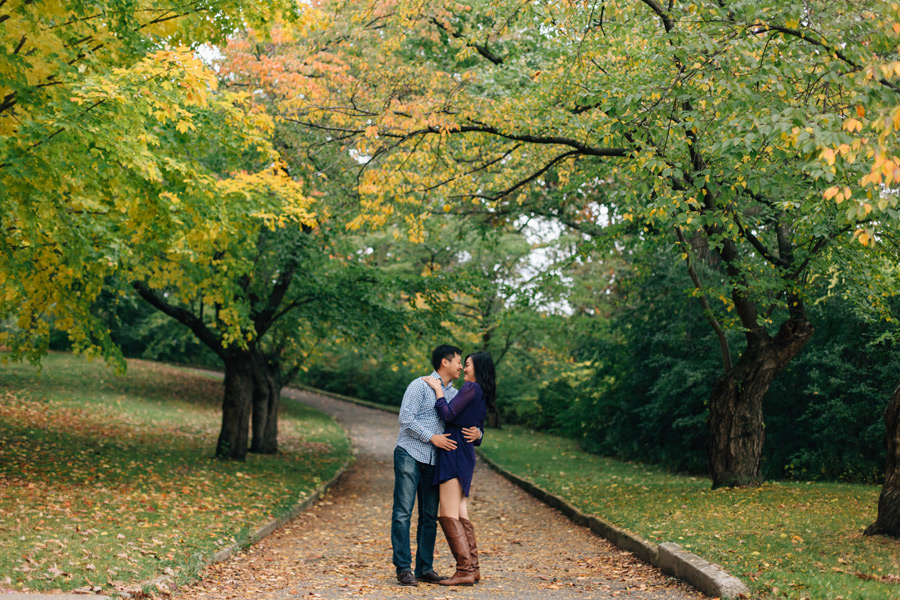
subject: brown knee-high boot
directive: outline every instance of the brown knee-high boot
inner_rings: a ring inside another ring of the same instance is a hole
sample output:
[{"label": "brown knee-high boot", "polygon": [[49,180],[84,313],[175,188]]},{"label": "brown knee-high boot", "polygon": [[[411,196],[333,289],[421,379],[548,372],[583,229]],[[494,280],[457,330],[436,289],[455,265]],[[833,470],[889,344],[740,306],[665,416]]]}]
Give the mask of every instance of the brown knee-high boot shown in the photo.
[{"label": "brown knee-high boot", "polygon": [[469,548],[469,552],[474,576],[474,581],[477,583],[481,580],[479,558],[479,554],[473,526],[471,522],[467,519],[460,518],[459,520],[462,525],[465,532]]},{"label": "brown knee-high boot", "polygon": [[468,542],[465,531],[460,521],[451,517],[440,516],[438,519],[457,564],[455,574],[448,579],[439,581],[439,585],[473,585],[475,581],[471,561]]}]

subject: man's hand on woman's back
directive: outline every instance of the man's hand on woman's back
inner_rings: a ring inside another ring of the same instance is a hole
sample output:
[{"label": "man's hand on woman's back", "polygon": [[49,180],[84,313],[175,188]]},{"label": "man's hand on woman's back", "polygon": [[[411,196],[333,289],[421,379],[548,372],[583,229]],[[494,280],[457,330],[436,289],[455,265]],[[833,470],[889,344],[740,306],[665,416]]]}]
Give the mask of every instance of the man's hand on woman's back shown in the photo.
[{"label": "man's hand on woman's back", "polygon": [[467,427],[462,429],[462,434],[468,443],[473,443],[481,439],[482,435],[482,431],[477,427]]}]

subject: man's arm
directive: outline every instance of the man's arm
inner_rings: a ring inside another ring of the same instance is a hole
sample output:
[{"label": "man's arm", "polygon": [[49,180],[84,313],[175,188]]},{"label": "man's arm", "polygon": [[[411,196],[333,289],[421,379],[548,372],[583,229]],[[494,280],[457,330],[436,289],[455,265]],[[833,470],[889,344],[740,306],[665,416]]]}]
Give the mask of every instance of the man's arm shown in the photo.
[{"label": "man's arm", "polygon": [[483,426],[476,427],[468,427],[462,429],[462,434],[466,441],[472,443],[476,446],[480,446],[483,438]]},{"label": "man's arm", "polygon": [[416,417],[417,413],[426,400],[427,394],[426,385],[418,379],[411,382],[404,394],[398,419],[400,426],[422,442],[431,443],[437,447],[446,450],[452,450],[456,448],[456,443],[449,439],[449,435],[429,430]]},{"label": "man's arm", "polygon": [[425,401],[426,393],[426,386],[415,379],[407,388],[402,401],[398,420],[401,428],[404,429],[418,439],[424,442],[430,442],[431,438],[437,433],[429,430],[420,422],[416,418],[417,413]]}]

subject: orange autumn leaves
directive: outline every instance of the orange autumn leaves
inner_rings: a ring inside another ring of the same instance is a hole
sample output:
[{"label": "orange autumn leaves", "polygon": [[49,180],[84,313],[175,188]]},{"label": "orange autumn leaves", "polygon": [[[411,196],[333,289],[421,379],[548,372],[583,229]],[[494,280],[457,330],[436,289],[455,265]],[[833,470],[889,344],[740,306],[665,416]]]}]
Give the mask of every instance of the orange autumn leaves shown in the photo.
[{"label": "orange autumn leaves", "polygon": [[[859,224],[852,236],[864,246],[874,246],[878,240],[877,227],[886,220],[896,220],[898,216],[896,187],[900,180],[900,157],[897,152],[897,135],[900,130],[900,98],[885,103],[875,92],[862,95],[859,103],[849,108],[840,128],[846,135],[843,141],[824,147],[818,157],[828,165],[832,173],[842,178],[845,183],[831,186],[823,194],[824,199],[840,204],[848,201],[847,218]],[[879,53],[872,53],[870,64],[860,71],[859,77],[865,87],[886,91],[890,94],[900,94],[900,61],[881,61]],[[900,4],[885,4],[881,13],[871,17],[878,20],[886,38],[896,41],[900,36]]]},{"label": "orange autumn leaves", "polygon": [[0,383],[5,390],[0,407],[0,510],[9,526],[0,531],[0,587],[35,590],[99,587],[105,592],[140,588],[139,583],[170,570],[178,577],[188,572],[196,554],[209,555],[270,519],[280,508],[300,500],[342,462],[346,447],[339,427],[312,413],[289,412],[282,421],[282,452],[276,457],[257,457],[239,465],[217,461],[207,454],[217,433],[221,383],[150,363],[131,361],[128,376],[117,377],[101,365],[66,355],[50,355],[40,376],[35,368],[18,365],[5,368]]}]

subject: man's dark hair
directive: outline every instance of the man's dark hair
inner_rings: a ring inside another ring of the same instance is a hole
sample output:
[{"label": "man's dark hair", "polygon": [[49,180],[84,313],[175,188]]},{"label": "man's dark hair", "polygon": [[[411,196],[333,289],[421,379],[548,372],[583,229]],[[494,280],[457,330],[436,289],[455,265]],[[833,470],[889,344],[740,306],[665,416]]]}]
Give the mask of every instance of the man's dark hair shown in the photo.
[{"label": "man's dark hair", "polygon": [[432,353],[432,364],[436,372],[440,368],[443,359],[451,360],[456,354],[461,356],[462,352],[461,349],[451,345],[444,344],[435,348]]}]

